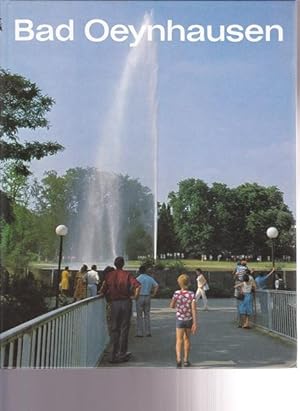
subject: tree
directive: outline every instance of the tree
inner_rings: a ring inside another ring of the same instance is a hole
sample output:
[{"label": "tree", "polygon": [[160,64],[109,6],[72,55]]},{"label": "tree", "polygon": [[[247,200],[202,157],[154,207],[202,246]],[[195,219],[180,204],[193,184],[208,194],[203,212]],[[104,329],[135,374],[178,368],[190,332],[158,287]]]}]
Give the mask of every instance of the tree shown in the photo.
[{"label": "tree", "polygon": [[152,255],[153,249],[153,242],[151,237],[146,231],[142,225],[135,225],[130,231],[127,236],[125,244],[125,251],[129,259],[136,259],[141,256],[145,257],[146,256]]},{"label": "tree", "polygon": [[190,179],[179,182],[179,189],[177,193],[171,192],[169,196],[169,201],[173,211],[175,231],[178,237],[184,252],[192,257],[199,257],[206,252],[209,246],[213,229],[209,221],[209,213],[210,209],[209,202],[209,188],[202,180]]},{"label": "tree", "polygon": [[8,162],[2,173],[2,185],[10,201],[10,204],[13,220],[2,223],[1,230],[1,242],[2,256],[5,257],[5,264],[13,269],[26,268],[29,261],[35,259],[33,250],[35,250],[39,241],[37,230],[34,228],[38,225],[37,218],[29,208],[29,203],[32,197],[31,186],[28,176],[21,175],[16,172],[13,163]]},{"label": "tree", "polygon": [[256,183],[245,183],[235,188],[234,193],[237,205],[234,209],[235,220],[239,222],[243,232],[237,229],[236,232],[239,235],[235,237],[235,242],[244,248],[244,252],[256,255],[259,254],[265,256],[269,254],[269,243],[266,234],[267,227],[276,226],[280,233],[277,243],[277,253],[280,250],[286,254],[290,255],[291,251],[291,246],[293,241],[290,229],[295,222],[292,213],[284,202],[283,195],[276,186],[265,187],[261,186]]},{"label": "tree", "polygon": [[8,224],[12,223],[14,219],[13,212],[12,202],[10,198],[4,191],[0,190],[0,222],[1,220]]},{"label": "tree", "polygon": [[202,180],[188,179],[179,183],[179,189],[177,193],[170,193],[169,198],[173,211],[175,230],[182,247],[181,251],[192,256],[198,256],[209,253],[215,255],[220,253],[226,255],[234,254],[236,255],[243,254],[262,255],[266,257],[269,253],[270,245],[265,233],[269,226],[276,226],[280,234],[276,242],[276,250],[278,254],[294,255],[294,234],[292,228],[294,224],[294,218],[283,199],[283,195],[276,186],[266,187],[261,186],[256,183],[246,183],[231,189],[224,184],[214,183],[209,188]]},{"label": "tree", "polygon": [[224,184],[218,183],[213,183],[211,188],[209,190],[209,219],[210,225],[213,229],[211,235],[208,252],[213,255],[218,255],[221,253],[229,254],[234,248],[232,232],[235,228],[235,222],[233,214],[234,204],[234,197],[231,189]]},{"label": "tree", "polygon": [[169,204],[161,203],[163,204],[158,204],[158,244],[157,246],[158,250],[158,254],[174,253],[179,250],[179,243],[175,231],[174,227],[174,223]]},{"label": "tree", "polygon": [[[54,171],[48,172],[39,184],[35,184],[35,212],[38,216],[39,222],[41,256],[48,259],[53,259],[57,251],[57,237],[55,233],[55,227],[59,224],[67,224],[69,231],[64,243],[64,255],[75,256],[78,260],[85,259],[106,259],[114,257],[114,253],[123,253],[133,249],[134,236],[141,233],[141,238],[135,236],[135,241],[140,243],[138,250],[143,255],[153,253],[149,248],[149,237],[153,248],[153,196],[149,189],[141,184],[138,180],[121,175],[117,175],[100,171],[95,168],[74,168],[66,171],[64,175],[59,175]],[[111,236],[114,236],[114,251],[111,246]]]},{"label": "tree", "polygon": [[15,168],[19,174],[26,175],[30,174],[28,162],[34,159],[40,159],[46,156],[55,154],[64,148],[56,142],[46,142],[42,143],[38,141],[26,142],[21,143],[18,135],[20,128],[26,128],[34,130],[38,128],[49,128],[49,123],[45,116],[50,110],[54,103],[54,100],[48,96],[43,94],[36,84],[17,74],[12,74],[8,71],[1,69],[0,72],[0,161],[13,160]]}]

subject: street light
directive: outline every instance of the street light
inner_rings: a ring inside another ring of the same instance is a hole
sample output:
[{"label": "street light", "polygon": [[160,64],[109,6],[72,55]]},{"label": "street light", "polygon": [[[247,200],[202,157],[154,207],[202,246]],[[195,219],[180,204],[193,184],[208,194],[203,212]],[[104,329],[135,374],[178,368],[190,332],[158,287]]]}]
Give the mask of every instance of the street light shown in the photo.
[{"label": "street light", "polygon": [[57,226],[55,231],[56,233],[60,238],[59,255],[58,266],[58,270],[56,286],[56,303],[55,308],[58,308],[59,296],[59,285],[61,266],[62,255],[63,243],[63,238],[68,232],[68,228],[64,225],[60,225],[58,226]]},{"label": "street light", "polygon": [[269,227],[266,232],[266,233],[268,237],[271,241],[271,247],[272,261],[272,265],[273,269],[275,267],[274,258],[274,239],[276,239],[277,238],[279,233],[277,229],[278,228],[273,227]]}]

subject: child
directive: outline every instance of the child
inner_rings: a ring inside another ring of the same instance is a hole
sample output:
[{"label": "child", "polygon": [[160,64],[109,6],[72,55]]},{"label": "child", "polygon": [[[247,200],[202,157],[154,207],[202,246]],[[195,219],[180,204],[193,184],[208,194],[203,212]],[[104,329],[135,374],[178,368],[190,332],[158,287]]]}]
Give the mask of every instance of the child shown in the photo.
[{"label": "child", "polygon": [[176,354],[177,368],[183,367],[182,366],[181,356],[182,344],[184,349],[184,367],[188,367],[191,365],[189,361],[190,341],[190,334],[196,332],[197,325],[196,324],[196,305],[194,292],[188,290],[189,278],[186,274],[181,274],[177,280],[180,290],[175,291],[170,304],[170,308],[176,308]]}]

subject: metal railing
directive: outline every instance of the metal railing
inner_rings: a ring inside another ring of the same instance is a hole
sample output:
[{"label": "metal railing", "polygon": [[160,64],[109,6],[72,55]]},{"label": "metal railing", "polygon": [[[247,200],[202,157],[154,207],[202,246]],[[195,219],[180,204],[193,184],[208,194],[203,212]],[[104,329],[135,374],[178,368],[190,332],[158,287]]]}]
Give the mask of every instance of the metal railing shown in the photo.
[{"label": "metal railing", "polygon": [[11,329],[0,334],[0,362],[1,368],[13,368],[17,367],[44,368],[77,367],[95,367],[101,356],[108,342],[108,335],[106,319],[106,305],[104,299],[96,296],[74,303],[62,308],[57,309]]},{"label": "metal railing", "polygon": [[267,290],[256,290],[256,315],[255,324],[263,328],[295,341],[297,338],[297,329],[296,306],[296,291]]}]

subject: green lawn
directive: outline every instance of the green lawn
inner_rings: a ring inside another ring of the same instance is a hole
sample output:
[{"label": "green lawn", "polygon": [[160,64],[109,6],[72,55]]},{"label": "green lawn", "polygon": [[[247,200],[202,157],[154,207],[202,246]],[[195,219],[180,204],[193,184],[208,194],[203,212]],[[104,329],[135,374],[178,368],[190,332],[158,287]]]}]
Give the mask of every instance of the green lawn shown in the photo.
[{"label": "green lawn", "polygon": [[[232,262],[220,261],[208,261],[194,260],[190,259],[188,260],[161,260],[164,266],[173,265],[177,263],[183,263],[186,270],[194,270],[199,267],[206,271],[232,271],[236,265],[236,264]],[[251,269],[260,270],[268,270],[272,268],[270,262],[249,262],[247,266]],[[286,263],[288,262],[278,262],[275,266],[277,269],[294,270],[296,269],[296,263],[294,262]],[[31,267],[36,269],[39,268],[57,268],[57,263],[32,263]],[[136,269],[138,269],[141,264],[141,261],[135,260],[131,260],[126,262],[126,267]],[[73,267],[71,263],[71,269],[78,269],[81,267]],[[64,266],[64,262],[62,262],[62,267]],[[98,262],[98,265],[101,266],[101,263]]]},{"label": "green lawn", "polygon": [[[235,268],[236,264],[232,262],[222,261],[208,261],[194,260],[191,259],[187,260],[161,260],[162,263],[166,265],[171,264],[178,262],[183,263],[186,269],[193,270],[199,267],[206,271],[210,271],[214,270],[219,271],[229,271]],[[272,268],[271,262],[248,262],[248,266],[250,269],[261,270],[268,270]],[[278,269],[292,270],[296,270],[296,263],[294,262],[286,263],[288,262],[277,262],[274,267]],[[129,266],[138,268],[141,262],[134,260],[132,261],[128,261],[127,264]]]}]

